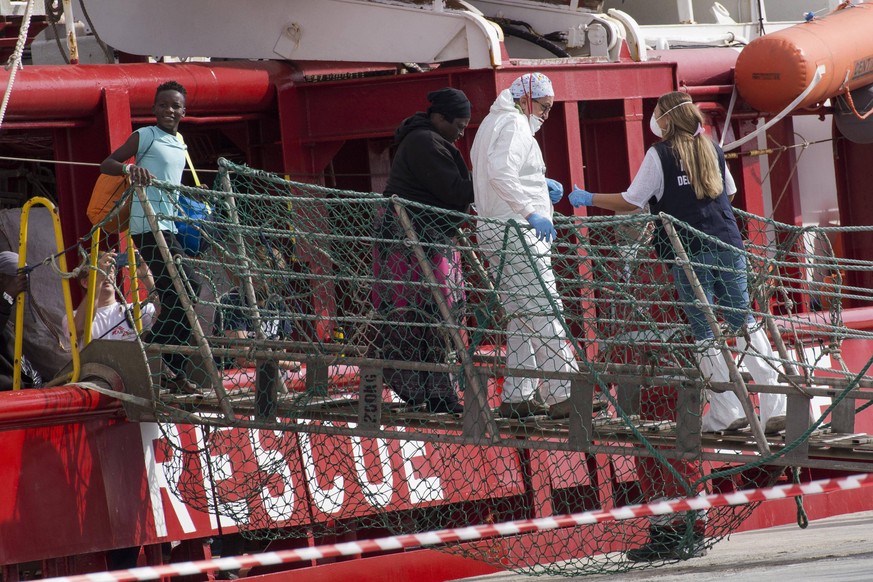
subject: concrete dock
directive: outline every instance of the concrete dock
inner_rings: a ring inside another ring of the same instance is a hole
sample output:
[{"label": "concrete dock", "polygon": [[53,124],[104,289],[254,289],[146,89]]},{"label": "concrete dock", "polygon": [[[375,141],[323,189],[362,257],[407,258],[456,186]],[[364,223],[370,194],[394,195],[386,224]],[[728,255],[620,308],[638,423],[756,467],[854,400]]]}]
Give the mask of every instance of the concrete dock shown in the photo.
[{"label": "concrete dock", "polygon": [[661,567],[621,573],[573,577],[553,576],[529,576],[510,573],[503,573],[460,579],[466,582],[555,582],[571,580],[590,582],[709,582],[717,581],[748,582],[788,581],[793,582],[873,582],[873,511],[841,515],[810,522],[808,528],[802,530],[795,524],[739,533],[717,544],[706,556]]}]

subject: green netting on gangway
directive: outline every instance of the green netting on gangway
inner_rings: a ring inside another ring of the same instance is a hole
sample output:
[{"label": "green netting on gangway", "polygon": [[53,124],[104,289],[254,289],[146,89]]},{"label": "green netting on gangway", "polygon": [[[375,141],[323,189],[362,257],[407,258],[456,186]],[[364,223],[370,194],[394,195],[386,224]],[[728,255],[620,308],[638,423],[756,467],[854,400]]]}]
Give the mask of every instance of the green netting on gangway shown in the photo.
[{"label": "green netting on gangway", "polygon": [[[872,229],[792,227],[738,212],[747,248],[741,252],[670,219],[646,214],[591,218],[555,216],[559,239],[551,246],[538,243],[524,223],[487,221],[374,194],[327,189],[225,162],[211,190],[177,188],[206,206],[200,217],[159,216],[202,238],[198,254],[161,251],[161,240],[138,253],[171,260],[156,279],[157,322],[138,337],[149,357],[154,415],[163,433],[162,469],[171,490],[190,507],[218,515],[221,527],[238,527],[253,550],[279,538],[289,545],[421,531],[625,505],[771,484],[787,477],[781,457],[807,439],[832,431],[823,414],[863,379],[841,367],[840,349],[846,342],[871,340],[870,333],[845,327],[842,307],[870,305],[870,262],[835,258],[831,247],[849,237],[870,237]],[[522,572],[573,575],[624,571],[691,557],[736,530],[753,509],[749,506],[609,523],[444,548]],[[684,273],[718,272],[748,282],[749,301],[708,304],[697,295],[681,302],[669,275],[672,263],[656,258],[654,243],[669,245]],[[784,426],[768,432],[753,408],[778,393],[808,395],[809,386],[829,383],[838,396],[811,410],[815,423],[801,425],[799,439],[787,443]],[[703,434],[706,387],[751,392],[744,429]],[[552,412],[518,418],[518,409],[501,409],[502,399],[532,398]],[[696,307],[714,338],[701,342],[690,328],[683,306]],[[654,534],[669,550],[639,561],[625,551],[645,543]],[[702,361],[718,357],[730,376],[719,380]]]}]

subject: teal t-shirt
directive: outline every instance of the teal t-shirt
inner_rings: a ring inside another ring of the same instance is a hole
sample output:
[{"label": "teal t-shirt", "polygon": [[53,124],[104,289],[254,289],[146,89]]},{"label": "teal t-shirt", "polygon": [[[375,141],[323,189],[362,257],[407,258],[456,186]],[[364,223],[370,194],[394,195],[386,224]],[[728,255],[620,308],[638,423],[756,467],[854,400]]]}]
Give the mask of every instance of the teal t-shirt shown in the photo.
[{"label": "teal t-shirt", "polygon": [[[174,135],[168,134],[156,126],[150,126],[136,130],[140,137],[136,160],[136,165],[147,169],[156,179],[181,185],[182,174],[186,163],[186,146]],[[148,201],[159,218],[160,231],[177,232],[173,217],[177,214],[177,196],[175,192],[168,194],[152,186],[146,189]],[[150,231],[142,206],[135,194],[131,203],[131,213],[129,227],[131,234],[139,234]]]}]

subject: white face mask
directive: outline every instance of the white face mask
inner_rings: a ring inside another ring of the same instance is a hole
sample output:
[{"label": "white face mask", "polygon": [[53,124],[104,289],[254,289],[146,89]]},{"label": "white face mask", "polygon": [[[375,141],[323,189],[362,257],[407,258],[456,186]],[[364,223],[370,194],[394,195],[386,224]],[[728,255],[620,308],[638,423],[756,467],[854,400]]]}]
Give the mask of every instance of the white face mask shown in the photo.
[{"label": "white face mask", "polygon": [[542,126],[544,122],[542,118],[532,115],[528,115],[529,124],[530,128],[533,134],[536,134]]},{"label": "white face mask", "polygon": [[654,112],[650,120],[650,129],[655,136],[659,137],[663,137],[663,132],[657,122],[660,119],[672,111],[682,106],[687,105],[693,105],[692,101],[683,101],[664,112],[659,116],[655,117]]},{"label": "white face mask", "polygon": [[657,122],[657,119],[653,113],[650,119],[650,129],[652,133],[658,137],[663,137],[663,132]]}]

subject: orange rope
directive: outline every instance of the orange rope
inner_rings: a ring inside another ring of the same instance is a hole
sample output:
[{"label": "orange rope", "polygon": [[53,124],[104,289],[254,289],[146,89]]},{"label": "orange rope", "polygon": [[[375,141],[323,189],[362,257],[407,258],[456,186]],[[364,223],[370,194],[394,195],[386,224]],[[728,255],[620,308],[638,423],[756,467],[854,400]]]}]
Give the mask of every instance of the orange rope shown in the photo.
[{"label": "orange rope", "polygon": [[845,97],[852,111],[859,120],[864,120],[872,114],[873,114],[873,106],[864,114],[859,113],[856,107],[850,90],[846,90]]}]

